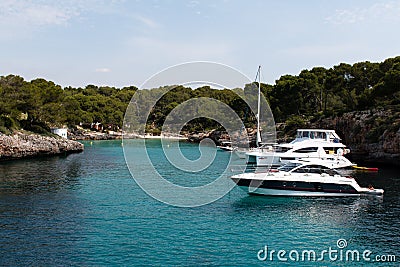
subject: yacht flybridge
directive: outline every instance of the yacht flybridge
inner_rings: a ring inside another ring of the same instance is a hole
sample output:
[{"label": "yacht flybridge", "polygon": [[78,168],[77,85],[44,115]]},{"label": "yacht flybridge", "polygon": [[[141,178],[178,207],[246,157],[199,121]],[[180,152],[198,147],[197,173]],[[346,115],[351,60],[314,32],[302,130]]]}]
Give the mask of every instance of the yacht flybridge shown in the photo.
[{"label": "yacht flybridge", "polygon": [[275,145],[271,145],[263,146],[254,151],[250,151],[246,153],[248,157],[248,162],[260,166],[280,166],[294,160],[309,159],[317,159],[325,161],[329,165],[334,168],[340,168],[349,167],[353,165],[344,155],[350,152],[345,145],[341,143],[341,140],[334,130],[314,129],[298,129],[296,137],[292,142]]},{"label": "yacht flybridge", "polygon": [[375,189],[371,186],[367,187],[360,187],[355,179],[347,176],[343,176],[323,160],[311,160],[309,161],[294,161],[283,166],[277,169],[272,169],[266,172],[244,173],[232,176],[231,179],[240,187],[250,194],[277,196],[348,196],[371,195],[383,195],[384,189]]}]

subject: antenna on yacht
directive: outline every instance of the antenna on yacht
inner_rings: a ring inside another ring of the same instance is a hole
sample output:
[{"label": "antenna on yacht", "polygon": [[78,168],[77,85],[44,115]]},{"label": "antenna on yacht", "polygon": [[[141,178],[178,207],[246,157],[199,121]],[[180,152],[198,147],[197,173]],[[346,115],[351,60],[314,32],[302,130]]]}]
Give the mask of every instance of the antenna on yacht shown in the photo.
[{"label": "antenna on yacht", "polygon": [[258,69],[255,80],[257,81],[257,76],[258,78],[258,91],[257,116],[256,114],[257,120],[257,139],[256,144],[257,148],[258,148],[262,140],[261,141],[260,124],[260,107],[261,89],[261,64],[258,68]]}]

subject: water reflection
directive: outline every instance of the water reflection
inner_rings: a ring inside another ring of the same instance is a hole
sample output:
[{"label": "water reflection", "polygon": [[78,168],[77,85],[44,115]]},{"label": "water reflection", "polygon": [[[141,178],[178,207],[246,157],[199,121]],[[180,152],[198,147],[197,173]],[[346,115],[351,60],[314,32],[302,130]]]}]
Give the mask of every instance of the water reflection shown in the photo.
[{"label": "water reflection", "polygon": [[388,244],[396,245],[400,243],[398,218],[400,213],[400,199],[398,195],[400,188],[400,180],[392,170],[384,170],[379,173],[353,173],[354,177],[362,183],[373,183],[386,190],[384,197],[370,196],[335,198],[312,197],[291,197],[245,196],[232,203],[232,209],[235,214],[251,218],[255,221],[255,225],[263,230],[263,235],[270,236],[277,235],[282,238],[281,242],[289,244],[295,242],[301,243],[305,240],[314,245],[328,241],[333,243],[335,239],[345,238],[358,247],[368,247],[376,251],[387,248]]},{"label": "water reflection", "polygon": [[85,226],[82,222],[86,212],[85,203],[79,202],[69,189],[79,183],[78,179],[83,172],[79,154],[72,154],[66,157],[53,157],[0,162],[0,242],[2,249],[0,253],[0,266],[32,265],[72,265],[74,260],[67,255],[73,254],[78,255],[77,241],[82,239],[81,234]]},{"label": "water reflection", "polygon": [[278,209],[285,212],[290,212],[291,217],[303,217],[311,223],[315,220],[320,220],[321,215],[332,215],[332,218],[327,219],[330,221],[349,221],[345,216],[350,214],[353,218],[355,214],[368,212],[374,210],[378,206],[383,204],[383,197],[362,197],[340,198],[307,197],[280,197],[258,196],[251,196],[249,195],[233,203],[233,207],[240,212],[244,210],[249,211],[259,210],[272,211]]},{"label": "water reflection", "polygon": [[57,191],[69,186],[75,186],[78,182],[78,178],[83,174],[82,165],[80,160],[81,156],[78,154],[72,154],[66,157],[50,157],[3,162],[0,162],[0,194],[23,194],[31,192],[46,191]]}]

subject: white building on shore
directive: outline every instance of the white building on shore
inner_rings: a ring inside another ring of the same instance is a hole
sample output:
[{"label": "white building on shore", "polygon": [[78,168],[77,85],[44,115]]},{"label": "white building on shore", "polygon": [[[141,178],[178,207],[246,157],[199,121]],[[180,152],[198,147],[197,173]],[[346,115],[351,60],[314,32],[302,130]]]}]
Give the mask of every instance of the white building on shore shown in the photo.
[{"label": "white building on shore", "polygon": [[51,128],[51,132],[54,134],[61,136],[61,137],[66,139],[68,138],[67,133],[67,128]]}]

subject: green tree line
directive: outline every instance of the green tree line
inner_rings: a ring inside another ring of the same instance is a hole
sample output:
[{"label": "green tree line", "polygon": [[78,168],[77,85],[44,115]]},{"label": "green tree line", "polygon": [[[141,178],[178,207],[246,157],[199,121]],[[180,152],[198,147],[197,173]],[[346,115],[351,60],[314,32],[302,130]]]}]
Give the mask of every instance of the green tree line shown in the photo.
[{"label": "green tree line", "polygon": [[328,69],[317,67],[310,70],[303,70],[298,76],[286,75],[277,80],[275,86],[265,86],[263,92],[268,96],[276,121],[284,121],[290,116],[297,115],[314,116],[318,114],[326,116],[336,115],[345,112],[392,106],[398,106],[400,103],[400,57],[396,57],[388,59],[381,63],[362,62],[352,65],[343,63]]},{"label": "green tree line", "polygon": [[394,58],[390,58],[380,63],[372,63],[368,61],[356,63],[352,65],[343,63],[328,69],[320,67],[316,67],[310,70],[302,70],[298,76],[286,75],[279,78],[274,86],[263,85],[263,92],[267,97],[271,107],[276,122],[284,122],[295,127],[300,127],[309,121],[316,120],[325,117],[339,116],[346,112],[379,109],[391,110],[394,112],[400,110],[400,56]]},{"label": "green tree line", "polygon": [[[328,69],[321,67],[301,71],[299,75],[285,75],[281,77],[272,85],[261,83],[261,90],[268,102],[277,123],[284,122],[288,125],[298,126],[307,121],[320,118],[340,115],[346,112],[378,108],[400,110],[400,56],[387,59],[381,63],[361,62],[352,65],[343,63]],[[46,132],[50,126],[67,125],[71,127],[80,123],[88,123],[98,122],[108,126],[113,129],[121,129],[123,122],[124,113],[132,97],[138,89],[134,86],[121,88],[89,85],[84,88],[62,87],[53,82],[42,79],[36,79],[29,82],[16,75],[0,76],[0,131],[5,132],[18,128],[22,128],[37,132]],[[204,87],[193,89],[182,86],[176,86],[162,97],[151,109],[149,118],[147,122],[147,131],[156,133],[160,131],[167,115],[180,104],[192,98],[207,97],[219,100],[233,109],[243,121],[247,127],[254,127],[255,121],[255,116],[238,94],[245,95],[251,86],[247,85],[242,89],[226,90],[220,90]],[[192,131],[201,131],[221,127],[217,122],[206,118],[199,118],[192,121],[185,126],[185,130]],[[145,105],[146,98],[164,88],[157,88],[149,90],[140,90],[142,97],[137,105]]]},{"label": "green tree line", "polygon": [[13,75],[9,75],[0,77],[0,131],[5,132],[10,132],[10,130],[22,128],[40,133],[44,133],[48,132],[50,127],[57,127],[65,125],[72,127],[81,123],[87,124],[98,122],[108,126],[114,130],[122,127],[124,113],[130,100],[137,89],[136,87],[125,87],[121,89],[110,87],[98,87],[93,85],[89,85],[84,88],[75,88],[69,87],[63,88],[53,82],[42,79],[37,79],[27,82],[21,77]]}]

